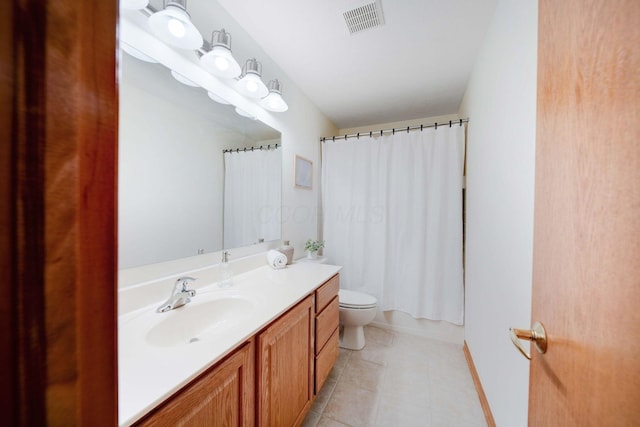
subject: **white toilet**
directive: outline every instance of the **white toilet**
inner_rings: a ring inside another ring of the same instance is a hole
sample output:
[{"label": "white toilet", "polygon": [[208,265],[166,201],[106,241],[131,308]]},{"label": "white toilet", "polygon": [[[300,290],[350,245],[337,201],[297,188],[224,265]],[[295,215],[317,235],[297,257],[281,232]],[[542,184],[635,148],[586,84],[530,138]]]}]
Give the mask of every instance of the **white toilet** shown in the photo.
[{"label": "white toilet", "polygon": [[371,295],[349,290],[339,289],[339,321],[343,328],[343,333],[340,340],[340,347],[352,350],[361,350],[365,345],[365,339],[363,327],[371,322],[375,317],[377,310],[377,299]]}]

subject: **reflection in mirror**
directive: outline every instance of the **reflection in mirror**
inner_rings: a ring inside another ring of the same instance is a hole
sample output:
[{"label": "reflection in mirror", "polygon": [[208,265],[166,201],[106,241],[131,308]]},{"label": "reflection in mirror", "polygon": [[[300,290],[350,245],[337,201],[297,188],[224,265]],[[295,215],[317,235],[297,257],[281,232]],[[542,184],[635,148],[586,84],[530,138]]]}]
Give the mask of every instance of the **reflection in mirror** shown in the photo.
[{"label": "reflection in mirror", "polygon": [[[279,160],[271,173],[281,179],[280,150],[272,148],[280,142],[280,133],[258,121],[239,116],[231,105],[222,105],[211,100],[204,89],[180,84],[163,65],[139,61],[123,52],[120,63],[119,96],[120,100],[119,123],[119,268],[129,268],[223,250],[223,231],[228,228],[223,222],[223,205],[235,206],[235,189],[223,195],[224,171],[223,150],[272,145],[270,149],[253,152],[271,154]],[[224,249],[280,238],[280,184],[271,184],[264,191],[258,190],[257,178],[249,174],[243,178],[241,174],[234,185],[255,190],[252,196],[247,189],[237,195],[247,200],[268,194],[270,199],[262,201],[262,208],[245,203],[243,210],[233,209],[226,217],[235,224],[229,227],[228,235],[236,235]],[[258,226],[245,224],[244,220],[262,220]],[[242,230],[255,229],[254,234],[236,230],[235,226]]]},{"label": "reflection in mirror", "polygon": [[280,149],[264,145],[254,150],[225,150],[224,155],[224,249],[234,248],[267,241],[280,239],[281,217],[280,211],[282,165]]}]

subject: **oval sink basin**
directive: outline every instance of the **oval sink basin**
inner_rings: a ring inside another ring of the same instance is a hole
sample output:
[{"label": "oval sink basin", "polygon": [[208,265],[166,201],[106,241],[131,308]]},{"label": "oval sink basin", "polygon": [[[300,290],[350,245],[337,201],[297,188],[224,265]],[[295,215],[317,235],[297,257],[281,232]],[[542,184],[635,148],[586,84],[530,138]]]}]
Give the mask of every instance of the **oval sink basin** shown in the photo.
[{"label": "oval sink basin", "polygon": [[150,329],[146,336],[147,343],[162,347],[171,347],[185,345],[204,340],[209,336],[236,324],[246,317],[255,306],[251,301],[240,298],[221,298],[198,304],[189,304],[161,315],[167,317]]}]

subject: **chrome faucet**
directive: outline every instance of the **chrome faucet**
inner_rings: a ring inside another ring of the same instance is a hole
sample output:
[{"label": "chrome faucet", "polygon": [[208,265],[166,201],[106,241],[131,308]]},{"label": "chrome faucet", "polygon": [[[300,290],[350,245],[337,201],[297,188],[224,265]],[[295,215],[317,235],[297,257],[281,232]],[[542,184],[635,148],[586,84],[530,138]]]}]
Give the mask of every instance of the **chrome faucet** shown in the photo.
[{"label": "chrome faucet", "polygon": [[196,291],[192,289],[188,289],[188,284],[196,280],[196,278],[185,276],[177,279],[171,295],[167,301],[157,308],[157,313],[163,313],[182,306],[190,302],[190,298],[195,296]]}]

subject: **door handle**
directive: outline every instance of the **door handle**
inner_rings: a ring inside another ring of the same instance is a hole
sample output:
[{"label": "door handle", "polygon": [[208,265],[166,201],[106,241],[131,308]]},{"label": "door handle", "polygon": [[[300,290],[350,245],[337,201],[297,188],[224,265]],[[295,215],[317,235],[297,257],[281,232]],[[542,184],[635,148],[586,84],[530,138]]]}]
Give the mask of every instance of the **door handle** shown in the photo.
[{"label": "door handle", "polygon": [[544,354],[547,349],[547,343],[546,332],[543,325],[538,321],[536,321],[531,330],[510,328],[510,334],[512,342],[521,353],[529,360],[531,360],[531,356],[525,349],[520,340],[528,340],[533,342],[539,353]]}]

